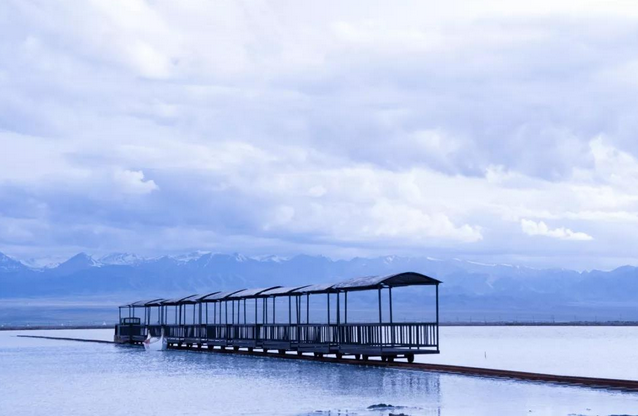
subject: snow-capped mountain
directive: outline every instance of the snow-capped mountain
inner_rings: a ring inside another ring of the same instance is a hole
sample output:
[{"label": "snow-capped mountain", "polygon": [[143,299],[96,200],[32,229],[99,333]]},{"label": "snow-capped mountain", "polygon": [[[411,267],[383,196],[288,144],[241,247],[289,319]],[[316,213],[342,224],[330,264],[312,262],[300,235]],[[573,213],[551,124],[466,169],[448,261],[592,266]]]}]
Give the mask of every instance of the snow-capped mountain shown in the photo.
[{"label": "snow-capped mountain", "polygon": [[26,267],[25,265],[18,261],[0,252],[0,271],[5,272],[16,272],[23,271]]},{"label": "snow-capped mountain", "polygon": [[145,258],[136,255],[131,253],[113,253],[101,257],[95,262],[104,265],[128,265],[130,266],[137,265],[145,261]]},{"label": "snow-capped mountain", "polygon": [[211,252],[198,250],[198,251],[182,254],[180,254],[172,256],[166,256],[180,262],[184,262],[185,263],[190,261],[197,260],[204,256],[212,254]]},{"label": "snow-capped mountain", "polygon": [[[439,259],[424,257],[385,256],[374,258],[355,258],[348,260],[334,260],[320,256],[300,255],[288,258],[276,256],[250,257],[240,254],[224,254],[199,251],[181,255],[145,258],[129,253],[116,253],[96,258],[82,252],[52,268],[30,268],[8,256],[0,254],[0,298],[43,296],[50,297],[85,295],[115,295],[130,299],[152,296],[168,297],[187,294],[265,286],[278,284],[286,286],[337,281],[350,277],[385,274],[406,271],[417,271],[442,280],[441,292],[442,303],[448,311],[461,311],[465,313],[509,310],[534,311],[546,313],[568,310],[574,315],[587,313],[602,317],[605,313],[638,317],[638,310],[635,306],[635,296],[638,291],[638,267],[626,266],[607,272],[598,271],[580,272],[562,269],[540,269],[518,266],[483,263],[458,259]],[[630,305],[631,311],[617,311],[617,305]],[[415,306],[419,301],[414,298]]]}]

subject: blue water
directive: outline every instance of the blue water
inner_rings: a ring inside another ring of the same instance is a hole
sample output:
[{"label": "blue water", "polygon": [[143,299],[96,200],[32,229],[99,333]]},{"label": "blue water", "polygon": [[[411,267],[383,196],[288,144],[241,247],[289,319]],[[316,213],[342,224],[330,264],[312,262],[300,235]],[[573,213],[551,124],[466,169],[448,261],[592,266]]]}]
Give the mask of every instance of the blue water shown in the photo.
[{"label": "blue water", "polygon": [[[22,338],[15,338],[15,332],[0,332],[0,415],[129,415],[134,413],[148,415],[374,415],[400,414],[415,415],[585,415],[638,414],[638,394],[534,383],[367,367],[186,351],[146,352],[142,348]],[[394,409],[370,410],[369,406],[381,403],[400,406]],[[72,331],[75,336],[89,336],[97,331]],[[50,335],[69,336],[69,332],[59,334],[52,330]],[[635,361],[626,365],[636,366]]]}]

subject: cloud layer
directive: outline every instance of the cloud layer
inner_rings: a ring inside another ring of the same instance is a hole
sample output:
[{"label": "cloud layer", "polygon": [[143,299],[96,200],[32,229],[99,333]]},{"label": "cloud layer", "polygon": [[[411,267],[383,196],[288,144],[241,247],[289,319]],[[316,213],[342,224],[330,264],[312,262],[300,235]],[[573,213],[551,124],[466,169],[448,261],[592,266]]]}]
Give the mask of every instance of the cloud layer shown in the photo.
[{"label": "cloud layer", "polygon": [[383,254],[422,254],[569,267],[611,267],[635,260],[631,247],[638,243],[638,123],[634,113],[638,103],[636,44],[638,8],[627,2],[538,2],[528,6],[495,2],[408,3],[272,2],[189,3],[98,0],[87,2],[10,1],[0,9],[0,248],[19,257],[128,250],[144,254],[202,249],[267,254],[319,253],[335,257]]}]

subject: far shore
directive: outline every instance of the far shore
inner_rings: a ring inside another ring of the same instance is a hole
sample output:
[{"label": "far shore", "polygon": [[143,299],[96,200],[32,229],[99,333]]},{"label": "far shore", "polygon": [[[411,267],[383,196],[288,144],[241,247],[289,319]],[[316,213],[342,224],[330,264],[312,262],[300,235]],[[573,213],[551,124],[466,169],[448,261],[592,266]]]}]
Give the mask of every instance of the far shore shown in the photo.
[{"label": "far shore", "polygon": [[[482,327],[491,326],[524,326],[528,327],[541,326],[561,326],[565,327],[570,326],[600,327],[613,326],[638,326],[638,321],[597,321],[551,322],[475,322],[441,322],[439,326],[446,327],[467,327],[478,326]],[[111,329],[116,325],[114,323],[103,325],[74,325],[70,324],[50,325],[0,325],[0,331],[29,330],[71,330],[94,329]]]}]

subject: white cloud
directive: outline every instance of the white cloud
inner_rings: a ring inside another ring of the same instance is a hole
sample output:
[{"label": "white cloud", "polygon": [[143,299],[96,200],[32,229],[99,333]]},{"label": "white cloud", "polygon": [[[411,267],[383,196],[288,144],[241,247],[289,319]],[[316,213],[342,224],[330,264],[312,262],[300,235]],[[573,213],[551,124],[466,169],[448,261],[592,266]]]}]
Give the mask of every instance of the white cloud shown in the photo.
[{"label": "white cloud", "polygon": [[114,172],[114,178],[122,192],[132,194],[147,194],[159,189],[159,188],[153,180],[144,180],[144,174],[142,171],[122,170],[118,170]]},{"label": "white cloud", "polygon": [[593,240],[593,237],[583,232],[575,232],[564,227],[551,229],[542,221],[536,222],[531,220],[523,219],[521,221],[521,228],[524,233],[531,236],[544,236],[563,240],[584,241],[588,241]]},{"label": "white cloud", "polygon": [[[0,18],[0,209],[6,230],[0,249],[19,243],[44,252],[54,247],[91,251],[90,244],[110,244],[118,251],[135,251],[140,234],[148,251],[155,247],[208,248],[207,244],[245,244],[270,255],[281,247],[300,252],[311,249],[324,254],[426,252],[441,255],[491,255],[494,262],[516,248],[521,256],[560,256],[561,261],[609,259],[638,242],[638,123],[634,114],[638,101],[638,84],[634,80],[636,9],[622,2],[479,2],[413,3],[403,8],[391,3],[336,2],[280,4],[270,2],[230,3],[99,0],[60,4],[10,1]],[[586,254],[558,241],[590,238]],[[524,229],[556,240],[525,237]],[[569,228],[549,228],[546,224],[569,224]]]}]

